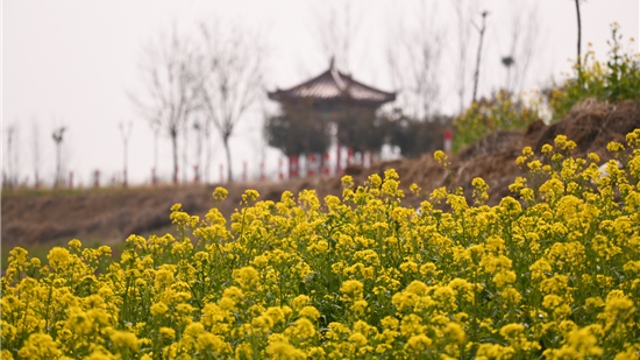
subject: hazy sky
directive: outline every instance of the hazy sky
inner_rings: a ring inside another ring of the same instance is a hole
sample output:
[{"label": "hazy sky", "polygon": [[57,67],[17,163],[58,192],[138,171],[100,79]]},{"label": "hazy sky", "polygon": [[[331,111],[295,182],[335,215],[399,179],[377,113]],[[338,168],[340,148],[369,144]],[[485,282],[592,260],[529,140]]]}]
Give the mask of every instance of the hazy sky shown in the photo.
[{"label": "hazy sky", "polygon": [[[136,113],[126,93],[141,90],[141,79],[138,65],[144,45],[175,24],[182,33],[191,34],[198,20],[219,19],[259,31],[265,38],[268,49],[266,81],[267,90],[292,86],[325,70],[328,65],[327,55],[322,50],[318,34],[321,15],[327,13],[326,2],[293,0],[189,1],[129,0],[106,1],[58,0],[52,1],[15,0],[2,2],[2,149],[3,171],[7,165],[6,128],[15,123],[18,129],[20,178],[33,180],[35,128],[39,145],[39,164],[41,177],[52,180],[55,166],[55,147],[51,135],[54,128],[65,125],[68,129],[63,143],[67,169],[74,171],[76,181],[87,184],[94,169],[99,169],[108,178],[121,173],[123,149],[118,124],[123,121],[133,123],[129,155],[130,181],[138,183],[148,181],[153,163],[153,136],[148,124]],[[570,70],[570,58],[575,58],[577,26],[574,0],[493,0],[476,2],[478,10],[490,10],[483,60],[485,66],[480,81],[480,94],[487,95],[504,83],[505,75],[499,59],[508,53],[509,22],[515,4],[537,5],[538,36],[530,73],[524,85],[526,89],[548,84],[551,78],[559,79]],[[356,79],[386,90],[396,90],[390,78],[386,60],[391,34],[399,22],[408,28],[420,26],[423,20],[416,17],[419,1],[376,1],[352,0],[351,9],[358,13],[359,25],[349,56],[349,69]],[[583,50],[590,41],[600,59],[606,55],[611,22],[618,21],[626,38],[640,38],[638,0],[590,0],[582,3]],[[252,172],[257,173],[259,159],[264,153],[270,173],[274,173],[279,153],[268,149],[261,138],[262,110],[276,107],[266,97],[248,114],[232,140],[234,172],[240,174],[242,161],[248,161]],[[447,114],[457,109],[450,64],[455,61],[455,45],[447,46],[455,36],[456,27],[449,1],[437,1],[436,25],[447,34],[442,59],[441,93],[438,108]],[[168,138],[162,137],[160,144],[160,175],[168,179],[171,169],[171,150]],[[224,160],[221,143],[216,140],[210,179],[217,181],[219,164]],[[475,56],[477,35],[474,30],[468,51]]]}]

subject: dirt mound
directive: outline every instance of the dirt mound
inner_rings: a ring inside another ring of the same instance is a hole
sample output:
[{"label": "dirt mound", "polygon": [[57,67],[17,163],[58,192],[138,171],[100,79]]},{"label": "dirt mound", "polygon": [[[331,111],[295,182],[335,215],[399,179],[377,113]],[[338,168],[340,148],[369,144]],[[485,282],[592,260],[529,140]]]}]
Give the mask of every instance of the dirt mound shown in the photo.
[{"label": "dirt mound", "polygon": [[[430,154],[418,158],[375,163],[369,170],[358,166],[347,167],[346,174],[353,176],[356,184],[362,184],[371,173],[383,174],[386,169],[393,168],[399,173],[403,190],[407,193],[406,204],[415,207],[425,198],[412,196],[408,190],[410,184],[417,183],[426,194],[439,187],[463,187],[467,196],[471,195],[471,180],[476,177],[483,177],[489,186],[489,204],[496,204],[503,197],[510,194],[507,187],[518,176],[525,175],[514,163],[524,146],[531,146],[537,153],[546,142],[552,144],[556,135],[563,134],[578,144],[573,156],[584,156],[589,152],[596,152],[604,161],[612,157],[605,149],[610,140],[624,143],[626,134],[640,127],[640,101],[628,101],[613,105],[589,99],[577,105],[560,121],[549,126],[538,120],[531,124],[526,131],[498,131],[463,149],[455,156],[451,157],[448,169],[437,163]],[[70,194],[50,193],[46,194],[18,193],[2,195],[2,245],[11,247],[22,244],[40,243],[63,238],[97,239],[102,242],[121,241],[129,234],[150,232],[170,226],[169,209],[175,202],[181,202],[185,210],[193,214],[204,215],[213,204],[211,193],[216,185],[200,186],[144,188],[120,190],[83,191]],[[253,188],[259,191],[263,200],[279,200],[283,191],[288,190],[296,193],[303,189],[315,189],[321,198],[329,194],[341,195],[342,187],[339,177],[303,179],[273,183],[228,184],[229,198],[216,206],[228,217],[239,205],[241,196],[245,188]]]},{"label": "dirt mound", "polygon": [[583,156],[591,151],[606,159],[611,156],[606,152],[606,146],[609,142],[614,141],[625,143],[625,135],[635,129],[640,127],[640,101],[627,101],[615,105],[598,102],[594,99],[588,99],[573,107],[562,120],[547,127],[536,143],[534,150],[538,150],[546,143],[552,144],[555,137],[560,134],[564,134],[579,145],[573,154],[577,156]]},{"label": "dirt mound", "polygon": [[521,142],[523,135],[521,132],[515,131],[497,131],[464,148],[456,155],[456,160],[462,162],[481,157],[491,157],[506,152],[519,151],[516,145]]},{"label": "dirt mound", "polygon": [[[612,141],[625,143],[625,135],[640,126],[640,101],[627,101],[615,105],[598,102],[594,99],[588,99],[573,107],[562,120],[549,126],[540,120],[534,121],[526,131],[497,131],[466,147],[450,160],[448,172],[429,155],[424,155],[418,159],[398,160],[374,165],[368,172],[382,174],[387,168],[395,168],[399,173],[405,190],[412,182],[420,185],[427,193],[441,186],[462,187],[468,197],[472,194],[471,181],[476,177],[481,177],[490,185],[488,204],[497,204],[501,198],[510,194],[508,187],[516,177],[525,175],[514,162],[521,153],[522,147],[531,146],[537,154],[545,143],[552,144],[557,135],[563,134],[577,143],[577,147],[571,155],[583,157],[590,152],[596,152],[604,162],[612,157],[606,150],[606,145]],[[353,175],[360,181],[365,181],[367,170],[356,168],[348,168],[347,173]],[[417,205],[420,200],[410,197],[406,200],[412,205]]]}]

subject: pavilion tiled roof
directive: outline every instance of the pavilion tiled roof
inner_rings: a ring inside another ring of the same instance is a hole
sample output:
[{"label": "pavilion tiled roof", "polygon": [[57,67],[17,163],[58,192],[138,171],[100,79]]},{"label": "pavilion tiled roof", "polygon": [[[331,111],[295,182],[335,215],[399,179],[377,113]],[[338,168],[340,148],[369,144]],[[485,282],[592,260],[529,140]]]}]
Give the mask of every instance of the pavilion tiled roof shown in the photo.
[{"label": "pavilion tiled roof", "polygon": [[337,70],[332,63],[329,69],[316,77],[309,80],[301,84],[285,90],[278,90],[268,93],[268,97],[273,100],[281,102],[290,102],[302,99],[310,99],[321,101],[326,101],[347,100],[352,102],[363,103],[379,106],[387,102],[394,101],[396,97],[395,93],[382,91],[361,83],[353,79],[348,75]]}]

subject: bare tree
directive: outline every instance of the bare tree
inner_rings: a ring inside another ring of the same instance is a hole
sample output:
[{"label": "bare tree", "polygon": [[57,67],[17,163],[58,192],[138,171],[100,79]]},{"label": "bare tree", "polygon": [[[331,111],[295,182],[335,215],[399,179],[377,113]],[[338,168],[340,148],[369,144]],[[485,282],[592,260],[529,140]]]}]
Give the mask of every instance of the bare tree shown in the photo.
[{"label": "bare tree", "polygon": [[62,163],[61,154],[63,138],[64,132],[66,131],[66,127],[62,126],[62,127],[55,129],[52,134],[52,137],[56,145],[56,173],[54,183],[54,187],[57,188],[62,180]]},{"label": "bare tree", "polygon": [[202,153],[202,143],[204,132],[204,127],[199,120],[195,120],[193,124],[193,128],[196,134],[196,143],[195,178],[199,180],[201,177],[202,169],[201,165]]},{"label": "bare tree", "polygon": [[438,8],[434,5],[428,8],[425,2],[421,2],[419,12],[416,11],[418,26],[411,29],[407,28],[408,21],[404,18],[398,19],[390,27],[390,35],[387,50],[387,60],[394,88],[400,90],[399,103],[405,114],[409,115],[416,119],[423,119],[427,116],[438,111],[438,101],[440,90],[439,72],[445,34],[443,28],[435,26],[438,15]]},{"label": "bare tree", "polygon": [[155,184],[157,179],[158,163],[158,144],[159,136],[161,128],[160,127],[161,123],[154,121],[153,121],[149,123],[151,127],[154,135],[154,162],[152,174],[153,178],[151,180],[152,184]]},{"label": "bare tree", "polygon": [[34,187],[37,188],[40,186],[40,172],[39,174],[40,166],[40,141],[39,143],[40,138],[39,127],[35,121],[32,123],[33,151],[32,158],[33,162],[34,178]]},{"label": "bare tree", "polygon": [[580,0],[575,0],[577,19],[578,34],[577,41],[577,63],[579,71],[581,71],[581,63],[582,65],[581,58],[581,25],[580,4]]},{"label": "bare tree", "polygon": [[182,182],[185,183],[187,182],[187,174],[189,165],[188,158],[189,130],[189,123],[190,122],[186,121],[183,123],[182,136],[183,134],[182,151]]},{"label": "bare tree", "polygon": [[532,59],[538,49],[538,45],[540,26],[538,3],[534,2],[528,5],[523,2],[513,2],[509,4],[512,6],[510,19],[509,30],[510,34],[508,54],[502,58],[502,62],[507,71],[507,79],[505,87],[507,91],[512,91],[518,93],[522,91],[527,82],[527,78]]},{"label": "bare tree", "polygon": [[13,124],[8,125],[6,130],[7,138],[7,175],[7,185],[11,188],[16,185],[17,185],[19,176],[18,173],[18,152],[16,147],[19,142],[17,138],[18,136],[18,128],[16,123],[11,123]]},{"label": "bare tree", "polygon": [[207,118],[219,132],[225,149],[227,164],[228,180],[232,181],[232,168],[231,153],[229,141],[237,126],[257,99],[264,94],[263,83],[263,61],[265,54],[265,48],[256,34],[250,34],[242,31],[238,28],[221,28],[220,24],[214,22],[210,24],[200,23],[200,30],[204,43],[199,76],[202,81],[199,91],[202,109]]},{"label": "bare tree", "polygon": [[175,24],[170,36],[161,35],[158,42],[153,42],[145,49],[143,62],[141,68],[146,93],[144,99],[134,95],[130,96],[137,109],[146,120],[151,124],[152,128],[164,131],[171,138],[173,159],[173,180],[176,184],[178,180],[178,137],[180,132],[184,130],[184,125],[196,106],[196,93],[198,79],[194,74],[196,55],[189,43],[186,39],[179,36]]},{"label": "bare tree", "polygon": [[203,179],[205,183],[209,183],[210,179],[211,164],[213,153],[211,138],[213,128],[213,124],[205,119],[203,119],[200,128],[199,133],[204,139],[205,154],[204,157],[204,169],[200,170],[204,174]]},{"label": "bare tree", "polygon": [[123,143],[123,186],[126,187],[128,186],[128,144],[130,137],[132,129],[133,123],[130,120],[125,126],[124,122],[119,122],[119,128]]},{"label": "bare tree", "polygon": [[459,110],[461,114],[464,110],[465,106],[465,99],[468,72],[467,68],[467,64],[469,60],[467,50],[469,46],[469,41],[471,37],[471,16],[476,13],[477,2],[464,0],[454,0],[453,5],[456,16],[458,40],[457,42],[458,50],[458,60],[455,83],[458,85],[456,89],[459,100]]},{"label": "bare tree", "polygon": [[501,62],[507,69],[507,76],[505,84],[505,89],[509,92],[510,92],[512,87],[511,84],[511,70],[515,63],[515,59],[511,56],[506,56],[501,58]]},{"label": "bare tree", "polygon": [[486,17],[489,13],[486,11],[481,12],[482,20],[482,24],[480,27],[474,24],[474,26],[480,35],[476,61],[476,66],[474,74],[474,84],[473,89],[472,102],[474,103],[476,102],[477,90],[479,79],[479,75],[481,59],[482,47],[484,36],[486,29]]},{"label": "bare tree", "polygon": [[312,35],[318,41],[323,55],[325,59],[334,58],[337,67],[347,72],[351,72],[353,45],[359,37],[363,18],[367,8],[362,7],[354,8],[354,1],[346,0],[330,0],[318,2],[313,10],[316,18],[315,31]]}]

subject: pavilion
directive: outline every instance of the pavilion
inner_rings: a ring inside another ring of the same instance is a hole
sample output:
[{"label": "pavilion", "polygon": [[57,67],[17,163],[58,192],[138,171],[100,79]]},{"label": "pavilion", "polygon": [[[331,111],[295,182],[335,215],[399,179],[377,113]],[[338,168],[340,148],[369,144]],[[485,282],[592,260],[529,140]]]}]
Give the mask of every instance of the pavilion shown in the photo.
[{"label": "pavilion", "polygon": [[[336,161],[336,173],[342,172],[340,154],[343,145],[353,151],[365,152],[369,150],[368,145],[358,140],[358,132],[369,127],[373,123],[377,109],[384,104],[396,100],[396,92],[386,92],[364,84],[354,79],[349,75],[339,71],[334,64],[335,60],[331,59],[329,69],[317,76],[300,84],[285,90],[278,89],[272,92],[268,92],[269,99],[279,102],[285,115],[293,119],[300,115],[317,117],[328,124],[332,123],[337,126],[336,142],[337,146]],[[290,165],[297,169],[297,163],[291,163],[292,158],[290,155]]]}]

